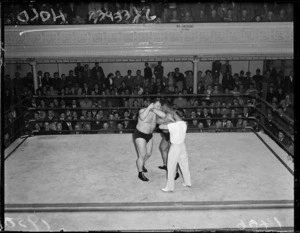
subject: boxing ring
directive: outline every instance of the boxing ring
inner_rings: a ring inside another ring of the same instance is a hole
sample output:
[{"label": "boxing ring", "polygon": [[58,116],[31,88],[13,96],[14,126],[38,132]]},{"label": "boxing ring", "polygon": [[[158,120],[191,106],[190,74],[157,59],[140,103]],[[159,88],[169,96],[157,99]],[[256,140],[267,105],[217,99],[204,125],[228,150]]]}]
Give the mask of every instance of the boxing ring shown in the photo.
[{"label": "boxing ring", "polygon": [[192,188],[183,187],[181,176],[175,183],[174,193],[165,193],[160,190],[166,183],[166,171],[157,168],[163,164],[158,146],[162,136],[158,133],[154,134],[153,150],[152,155],[146,163],[148,182],[142,182],[137,176],[136,160],[137,156],[131,134],[103,134],[53,135],[35,136],[24,139],[19,139],[6,150],[5,171],[5,230],[71,231],[101,230],[144,231],[155,231],[217,229],[252,229],[293,231],[294,221],[294,186],[293,163],[286,159],[287,153],[276,144],[273,140],[263,133],[245,132],[223,133],[188,133],[186,139],[192,183]]}]

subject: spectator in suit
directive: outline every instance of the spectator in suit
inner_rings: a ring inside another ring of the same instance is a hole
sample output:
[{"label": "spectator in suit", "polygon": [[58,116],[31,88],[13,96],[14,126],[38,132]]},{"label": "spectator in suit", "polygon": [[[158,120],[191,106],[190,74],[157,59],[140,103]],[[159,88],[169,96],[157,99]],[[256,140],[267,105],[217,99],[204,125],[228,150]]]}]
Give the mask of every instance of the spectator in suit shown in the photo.
[{"label": "spectator in suit", "polygon": [[156,80],[159,79],[163,79],[164,69],[163,65],[162,67],[162,62],[160,61],[159,60],[157,66],[155,66],[154,71],[155,78]]},{"label": "spectator in suit", "polygon": [[274,121],[272,112],[268,112],[267,115],[267,119],[266,117],[265,122],[264,124],[269,131],[274,135],[276,135],[278,130],[277,131],[277,127],[274,125]]},{"label": "spectator in suit", "polygon": [[210,22],[221,22],[222,20],[222,18],[217,14],[217,10],[216,9],[212,9],[210,12],[210,14],[209,14],[207,19],[209,23]]},{"label": "spectator in suit", "polygon": [[292,70],[289,75],[290,76],[286,76],[284,82],[284,89],[285,93],[290,94],[290,93],[294,93],[293,87],[294,83],[294,78],[293,80],[294,74],[294,73]]},{"label": "spectator in suit", "polygon": [[289,142],[288,138],[284,135],[283,131],[279,130],[278,132],[278,136],[277,137],[280,142],[286,147],[288,146]]},{"label": "spectator in suit", "polygon": [[139,86],[138,85],[143,88],[144,86],[145,79],[141,74],[141,70],[138,69],[136,72],[136,74],[133,85],[135,87]]},{"label": "spectator in suit", "polygon": [[92,121],[91,124],[91,130],[96,130],[98,131],[93,131],[94,134],[97,134],[100,130],[102,127],[102,123],[100,114],[97,113],[95,119],[95,121]]},{"label": "spectator in suit", "polygon": [[104,81],[105,90],[109,90],[113,89],[114,85],[114,77],[113,73],[109,73],[107,77]]},{"label": "spectator in suit", "polygon": [[[214,61],[213,60],[212,67],[212,72],[213,80],[217,81],[217,83],[219,82],[220,74],[221,73],[222,63],[218,60]],[[202,76],[202,72],[200,71],[198,71],[198,75],[197,79],[198,83],[200,81],[200,77]],[[201,72],[201,75],[199,78],[199,72]],[[201,81],[203,81],[202,79]]]},{"label": "spectator in suit", "polygon": [[82,64],[79,62],[78,62],[76,67],[74,69],[75,74],[77,77],[79,72],[83,73],[84,71],[84,67],[80,65]]},{"label": "spectator in suit", "polygon": [[132,70],[128,70],[127,72],[127,76],[124,77],[124,82],[125,80],[126,87],[128,87],[130,91],[132,91],[134,86],[134,81],[135,77],[133,76],[132,75]]},{"label": "spectator in suit", "polygon": [[184,87],[184,81],[185,81],[183,73],[181,73],[178,67],[176,68],[175,69],[174,75],[175,85],[178,87],[179,91],[182,91]]},{"label": "spectator in suit", "polygon": [[120,71],[116,71],[115,74],[116,75],[113,79],[113,84],[114,88],[118,88],[117,89],[121,88],[122,82],[124,81],[124,77],[122,76],[121,75]]},{"label": "spectator in suit", "polygon": [[266,99],[267,102],[270,103],[272,102],[273,97],[277,97],[276,96],[275,90],[273,84],[270,84],[269,89],[267,92]]},{"label": "spectator in suit", "polygon": [[174,99],[173,104],[174,104],[179,108],[183,108],[187,106],[187,102],[186,98],[182,97],[182,93],[180,90],[179,95],[178,97]]},{"label": "spectator in suit", "polygon": [[[95,66],[92,68],[91,72],[92,78],[97,80],[99,83],[99,81],[104,79],[105,77],[105,75],[103,69],[99,64],[99,62],[95,62]],[[99,73],[97,76],[98,71]]]},{"label": "spectator in suit", "polygon": [[152,70],[149,66],[148,62],[145,63],[144,74],[144,78],[149,80],[152,79],[153,74],[152,71]]}]

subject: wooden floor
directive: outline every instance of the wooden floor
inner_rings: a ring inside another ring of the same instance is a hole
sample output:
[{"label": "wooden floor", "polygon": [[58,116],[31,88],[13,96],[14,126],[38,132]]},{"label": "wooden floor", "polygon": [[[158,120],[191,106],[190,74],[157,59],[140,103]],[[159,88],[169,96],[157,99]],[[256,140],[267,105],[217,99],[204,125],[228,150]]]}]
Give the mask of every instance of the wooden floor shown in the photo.
[{"label": "wooden floor", "polygon": [[[148,171],[146,175],[150,181],[145,183],[138,179],[135,161],[137,157],[131,134],[37,136],[26,139],[18,149],[5,160],[5,201],[8,209],[7,218],[21,218],[21,209],[36,206],[46,209],[53,207],[65,206],[69,211],[82,207],[108,208],[115,208],[126,205],[125,209],[136,205],[140,208],[147,208],[151,205],[161,210],[165,209],[168,205],[175,206],[177,202],[186,207],[181,210],[186,211],[193,206],[200,206],[209,208],[213,205],[221,206],[228,205],[245,205],[258,203],[281,204],[292,203],[294,198],[293,186],[294,182],[294,177],[259,139],[254,133],[189,133],[186,140],[192,183],[192,188],[183,187],[181,178],[176,181],[174,193],[163,193],[159,188],[165,186],[166,178],[166,172],[157,168],[162,162],[158,146],[162,136],[154,133],[154,146],[152,155],[146,164]],[[39,219],[41,225],[43,220],[52,228],[38,228],[45,230],[59,230],[63,228],[67,230],[75,230],[60,219],[65,218],[70,219],[70,215],[57,217],[62,213],[57,212],[44,215],[45,219]],[[128,229],[111,221],[111,227],[108,223],[98,228],[92,223],[81,224],[84,228],[78,230],[143,229],[157,229],[156,225],[144,227],[140,226],[141,222],[132,223]],[[287,212],[280,212],[280,215],[268,217],[274,226],[279,226],[277,219],[282,227],[293,227],[293,212],[290,208]],[[163,223],[159,229],[173,229],[190,228],[180,224],[176,227]],[[277,146],[276,151],[291,168],[291,162],[287,161],[285,153]],[[224,226],[234,228],[238,227],[239,220],[235,220],[235,224],[227,224],[223,215]],[[16,226],[7,223],[6,230],[17,230]],[[214,228],[214,221],[208,226]],[[29,229],[22,227],[18,227],[23,230]],[[240,211],[239,218],[243,216]],[[220,227],[219,222],[215,227]],[[191,225],[191,230],[196,227]],[[231,211],[232,217],[235,211]]]}]

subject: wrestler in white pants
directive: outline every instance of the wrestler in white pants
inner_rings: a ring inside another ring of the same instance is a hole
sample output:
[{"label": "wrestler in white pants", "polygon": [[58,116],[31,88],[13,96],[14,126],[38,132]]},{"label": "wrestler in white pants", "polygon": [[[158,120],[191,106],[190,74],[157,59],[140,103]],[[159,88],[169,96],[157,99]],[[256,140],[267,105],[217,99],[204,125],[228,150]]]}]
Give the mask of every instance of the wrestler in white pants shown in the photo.
[{"label": "wrestler in white pants", "polygon": [[181,170],[184,181],[184,186],[191,186],[191,182],[187,153],[185,144],[184,142],[180,144],[172,144],[169,150],[168,157],[167,165],[168,171],[167,185],[164,189],[168,191],[173,191],[174,189],[174,178],[175,176],[177,163],[178,163]]}]

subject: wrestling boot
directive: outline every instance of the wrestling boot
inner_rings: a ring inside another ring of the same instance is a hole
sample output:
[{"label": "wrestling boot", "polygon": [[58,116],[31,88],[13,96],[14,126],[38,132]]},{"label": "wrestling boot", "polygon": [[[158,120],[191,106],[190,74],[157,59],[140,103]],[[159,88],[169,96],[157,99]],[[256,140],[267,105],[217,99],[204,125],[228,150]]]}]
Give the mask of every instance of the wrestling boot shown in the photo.
[{"label": "wrestling boot", "polygon": [[158,168],[163,170],[167,170],[167,166],[165,165],[161,166],[158,167]]},{"label": "wrestling boot", "polygon": [[144,165],[143,167],[143,172],[148,172],[148,171],[145,167]]},{"label": "wrestling boot", "polygon": [[148,181],[150,180],[146,177],[144,175],[142,172],[139,172],[138,177],[140,179],[143,181],[147,182]]}]

